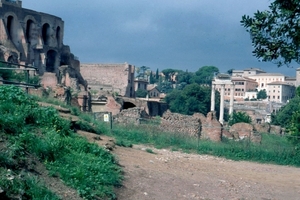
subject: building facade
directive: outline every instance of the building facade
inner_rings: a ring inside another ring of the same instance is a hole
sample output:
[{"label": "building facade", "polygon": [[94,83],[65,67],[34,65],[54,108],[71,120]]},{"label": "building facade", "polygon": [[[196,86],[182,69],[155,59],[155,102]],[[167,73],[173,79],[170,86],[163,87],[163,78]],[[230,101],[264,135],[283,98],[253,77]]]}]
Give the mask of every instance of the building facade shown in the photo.
[{"label": "building facade", "polygon": [[84,64],[84,63],[80,65],[80,71],[83,77],[87,82],[90,88],[94,90],[104,90],[115,93],[121,96],[128,97],[135,97],[135,91],[134,78],[135,66],[126,63],[122,64]]},{"label": "building facade", "polygon": [[295,91],[295,86],[279,81],[275,82],[274,82],[267,84],[267,92],[269,101],[280,103],[285,103],[289,100],[294,97]]},{"label": "building facade", "polygon": [[[256,91],[257,87],[257,82],[254,80],[246,77],[234,76],[236,77],[231,77],[231,80],[234,86],[234,100],[241,101],[239,100],[244,100],[246,92],[251,92]],[[224,98],[225,100],[229,100],[230,99],[231,91],[231,86],[230,84],[226,84],[225,87]],[[220,92],[221,90],[221,85],[216,85],[216,90]]]}]

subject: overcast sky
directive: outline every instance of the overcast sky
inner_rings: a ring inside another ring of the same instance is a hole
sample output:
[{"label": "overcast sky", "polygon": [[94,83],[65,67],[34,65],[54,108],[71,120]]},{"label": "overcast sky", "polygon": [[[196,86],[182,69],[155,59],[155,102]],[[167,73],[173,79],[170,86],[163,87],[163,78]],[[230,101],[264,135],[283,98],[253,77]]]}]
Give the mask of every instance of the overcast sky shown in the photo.
[{"label": "overcast sky", "polygon": [[143,66],[149,67],[153,70],[170,68],[186,70],[194,72],[204,65],[212,65],[218,67],[222,73],[230,69],[242,69],[252,67],[260,68],[268,72],[279,72],[287,75],[294,76],[296,66],[289,68],[285,66],[279,68],[273,63],[260,62],[253,56],[250,36],[240,24],[241,17],[245,14],[252,16],[255,11],[268,9],[271,0],[153,0],[66,0],[23,0],[23,7],[61,17],[65,23],[64,30],[64,44],[69,45],[73,54],[79,57],[81,63],[129,63],[138,67]]}]

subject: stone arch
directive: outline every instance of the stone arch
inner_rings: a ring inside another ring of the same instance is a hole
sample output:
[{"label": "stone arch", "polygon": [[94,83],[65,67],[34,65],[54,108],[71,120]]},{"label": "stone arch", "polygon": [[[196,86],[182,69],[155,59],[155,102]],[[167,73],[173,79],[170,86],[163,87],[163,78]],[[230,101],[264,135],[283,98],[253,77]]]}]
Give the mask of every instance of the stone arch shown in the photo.
[{"label": "stone arch", "polygon": [[136,107],[136,105],[130,102],[124,102],[123,105],[123,109],[127,109]]},{"label": "stone arch", "polygon": [[50,50],[47,52],[46,63],[46,72],[50,72],[54,73],[55,71],[55,66],[58,54],[57,53],[55,50]]},{"label": "stone arch", "polygon": [[33,34],[34,22],[30,19],[28,19],[26,23],[26,35],[25,33],[27,43],[31,43],[32,36]]},{"label": "stone arch", "polygon": [[50,25],[47,23],[45,23],[42,27],[42,36],[44,44],[45,45],[49,45],[50,43],[50,37],[51,33],[50,32]]},{"label": "stone arch", "polygon": [[61,39],[61,30],[60,26],[57,26],[56,30],[56,34],[57,46],[60,47],[62,42]]},{"label": "stone arch", "polygon": [[16,55],[11,55],[7,58],[7,62],[14,63],[18,63],[18,57],[17,59]]}]

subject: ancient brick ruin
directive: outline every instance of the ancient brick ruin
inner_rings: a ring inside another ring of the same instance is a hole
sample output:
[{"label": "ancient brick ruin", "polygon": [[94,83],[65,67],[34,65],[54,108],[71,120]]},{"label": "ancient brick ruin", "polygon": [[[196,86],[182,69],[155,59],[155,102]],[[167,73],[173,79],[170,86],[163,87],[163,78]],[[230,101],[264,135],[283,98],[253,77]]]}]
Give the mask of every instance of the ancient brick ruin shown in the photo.
[{"label": "ancient brick ruin", "polygon": [[[53,90],[59,84],[65,87],[70,88],[80,94],[82,98],[89,98],[85,91],[86,91],[87,84],[80,74],[80,61],[71,52],[69,46],[63,44],[64,28],[64,21],[59,17],[44,13],[22,8],[22,2],[17,0],[0,0],[0,60],[29,66],[33,66],[38,69],[37,73],[41,79],[41,83],[44,88],[51,87]],[[81,106],[86,107],[86,105],[82,105]]]}]

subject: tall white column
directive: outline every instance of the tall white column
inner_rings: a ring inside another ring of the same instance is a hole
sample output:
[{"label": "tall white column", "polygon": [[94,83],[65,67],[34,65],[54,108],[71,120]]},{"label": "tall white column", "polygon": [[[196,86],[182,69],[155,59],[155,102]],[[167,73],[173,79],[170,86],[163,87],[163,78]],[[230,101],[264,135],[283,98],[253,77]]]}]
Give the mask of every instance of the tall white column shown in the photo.
[{"label": "tall white column", "polygon": [[222,84],[221,87],[220,102],[220,112],[219,121],[222,125],[224,121],[224,98],[225,84]]},{"label": "tall white column", "polygon": [[211,93],[211,111],[215,111],[215,84],[212,84]]},{"label": "tall white column", "polygon": [[234,97],[234,92],[235,88],[233,82],[230,86],[230,101],[229,110],[229,114],[230,116],[233,112]]}]

